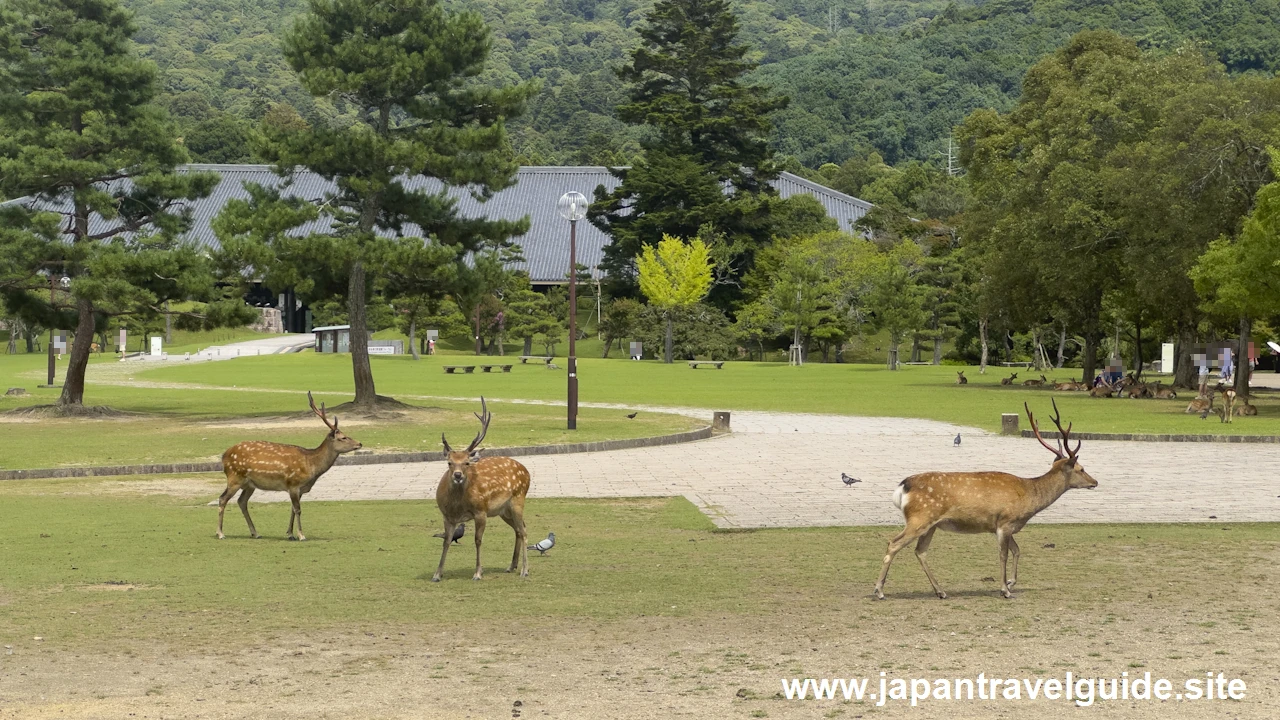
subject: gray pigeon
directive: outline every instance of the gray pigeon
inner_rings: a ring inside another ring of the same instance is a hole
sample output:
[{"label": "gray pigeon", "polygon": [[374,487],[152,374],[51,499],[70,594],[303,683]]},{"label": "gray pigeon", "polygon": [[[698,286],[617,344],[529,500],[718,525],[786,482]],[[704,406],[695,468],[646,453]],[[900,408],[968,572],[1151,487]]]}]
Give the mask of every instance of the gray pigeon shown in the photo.
[{"label": "gray pigeon", "polygon": [[527,549],[537,550],[542,556],[556,545],[555,534],[552,532],[548,534],[547,538],[533,545],[529,545]]},{"label": "gray pigeon", "polygon": [[[457,543],[465,536],[466,524],[462,523],[455,528],[452,539],[452,543]],[[433,537],[444,539],[444,531],[433,534]]]},{"label": "gray pigeon", "polygon": [[841,478],[843,482],[846,486],[850,486],[855,483],[861,482],[861,480],[857,478],[852,477],[847,474],[842,472]]},{"label": "gray pigeon", "polygon": [[961,445],[961,436],[958,432],[953,441],[953,446],[958,447]]}]

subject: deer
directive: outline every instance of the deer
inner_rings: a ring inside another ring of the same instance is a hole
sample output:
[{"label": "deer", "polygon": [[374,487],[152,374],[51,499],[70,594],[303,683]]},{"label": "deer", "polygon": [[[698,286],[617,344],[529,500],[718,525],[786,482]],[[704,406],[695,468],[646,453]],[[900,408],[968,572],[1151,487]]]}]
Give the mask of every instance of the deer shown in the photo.
[{"label": "deer", "polygon": [[1240,404],[1235,409],[1235,414],[1238,416],[1256,416],[1258,413],[1257,407],[1250,403],[1250,397],[1239,397]]},{"label": "deer", "polygon": [[1023,385],[1029,387],[1042,387],[1048,382],[1047,378],[1042,374],[1039,379],[1028,379],[1023,382]]},{"label": "deer", "polygon": [[964,385],[968,384],[968,380],[965,376],[964,371],[958,371],[958,376],[955,384]]},{"label": "deer", "polygon": [[515,530],[515,547],[508,572],[514,572],[519,565],[521,577],[528,577],[527,538],[523,516],[525,500],[531,481],[530,473],[524,465],[509,457],[479,457],[479,447],[486,435],[492,417],[482,396],[482,412],[475,415],[481,424],[480,431],[464,450],[453,450],[443,432],[441,437],[448,466],[437,487],[436,500],[445,525],[442,555],[431,582],[440,582],[454,529],[458,524],[473,520],[476,552],[476,565],[472,580],[482,580],[481,547],[488,517],[499,516]]},{"label": "deer", "polygon": [[1009,378],[1001,378],[1001,384],[1006,386],[1011,385],[1016,379],[1018,374],[1014,371]]},{"label": "deer", "polygon": [[1220,421],[1224,423],[1231,423],[1234,413],[1234,405],[1238,394],[1232,386],[1219,383],[1217,389],[1222,395],[1224,407],[1220,416]]},{"label": "deer", "polygon": [[1155,384],[1153,394],[1156,399],[1177,399],[1177,393],[1175,389],[1171,387],[1163,387],[1161,382],[1157,381]]},{"label": "deer", "polygon": [[1212,410],[1215,391],[1210,389],[1206,395],[1200,395],[1191,401],[1184,412],[1185,414],[1206,413]]},{"label": "deer", "polygon": [[[1060,432],[1056,448],[1044,441],[1027,403],[1024,407],[1035,436],[1056,458],[1048,472],[1036,478],[1025,478],[1002,472],[929,472],[911,476],[901,482],[893,494],[893,502],[903,513],[906,524],[902,532],[889,541],[881,572],[873,591],[877,599],[884,599],[883,589],[892,561],[898,552],[914,541],[916,545],[915,553],[938,599],[948,598],[926,564],[926,554],[937,529],[963,533],[994,533],[997,539],[1001,566],[1000,593],[1006,599],[1013,599],[1012,589],[1017,581],[1020,550],[1013,536],[1034,516],[1048,507],[1070,489],[1094,489],[1099,484],[1078,463],[1079,439],[1073,450],[1070,446],[1070,424],[1064,430],[1060,423],[1060,416],[1054,400],[1054,414],[1051,418]],[[1009,552],[1013,555],[1012,575],[1007,574]]]},{"label": "deer", "polygon": [[[292,506],[288,535],[289,540],[306,541],[302,527],[300,503],[301,496],[311,490],[318,478],[330,469],[340,455],[360,449],[362,444],[339,431],[337,416],[330,423],[323,402],[318,410],[312,394],[308,392],[310,408],[330,430],[320,446],[312,449],[292,445],[261,441],[242,442],[231,447],[222,456],[223,469],[227,479],[227,487],[219,498],[217,538],[223,540],[223,517],[228,502],[239,491],[238,504],[245,518],[252,538],[259,537],[248,510],[248,500],[256,490],[283,491],[289,494]],[[296,537],[294,531],[295,519],[297,524]]]}]

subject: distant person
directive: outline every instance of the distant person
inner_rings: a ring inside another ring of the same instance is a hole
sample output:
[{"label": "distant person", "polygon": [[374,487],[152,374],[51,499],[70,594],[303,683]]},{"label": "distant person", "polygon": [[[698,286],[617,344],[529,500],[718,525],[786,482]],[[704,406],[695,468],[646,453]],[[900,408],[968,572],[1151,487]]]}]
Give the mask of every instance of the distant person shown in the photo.
[{"label": "distant person", "polygon": [[1199,364],[1198,375],[1199,395],[1204,396],[1207,390],[1208,377],[1210,372],[1208,363],[1207,354],[1197,356]]},{"label": "distant person", "polygon": [[435,341],[429,338],[428,343],[428,355],[434,355],[435,349]]},{"label": "distant person", "polygon": [[1222,355],[1223,359],[1221,373],[1221,380],[1225,383],[1230,382],[1234,370],[1232,352],[1230,348],[1224,348]]}]

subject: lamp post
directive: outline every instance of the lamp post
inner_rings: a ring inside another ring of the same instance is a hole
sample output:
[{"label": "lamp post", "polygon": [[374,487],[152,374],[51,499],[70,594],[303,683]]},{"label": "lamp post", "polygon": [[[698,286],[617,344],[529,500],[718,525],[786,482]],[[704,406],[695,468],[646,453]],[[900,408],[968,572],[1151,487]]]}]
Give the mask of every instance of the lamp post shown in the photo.
[{"label": "lamp post", "polygon": [[[53,387],[54,383],[56,367],[55,367],[54,344],[54,329],[50,326],[48,346],[47,375],[47,387]],[[56,311],[54,309],[55,303],[55,283],[56,279],[54,273],[49,272],[50,286],[50,307],[51,313]]]},{"label": "lamp post", "polygon": [[567,429],[575,430],[578,404],[578,381],[576,367],[576,222],[584,217],[588,206],[587,200],[581,193],[571,191],[564,194],[558,201],[558,210],[562,217],[570,221],[569,292],[569,340],[568,363],[568,406]]}]

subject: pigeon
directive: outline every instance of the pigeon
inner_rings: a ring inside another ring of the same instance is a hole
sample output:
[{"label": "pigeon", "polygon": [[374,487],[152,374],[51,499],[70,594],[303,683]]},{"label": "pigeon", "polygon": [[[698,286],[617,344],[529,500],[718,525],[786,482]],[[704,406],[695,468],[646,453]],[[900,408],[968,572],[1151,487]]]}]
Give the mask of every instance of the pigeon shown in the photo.
[{"label": "pigeon", "polygon": [[1206,410],[1202,412],[1199,416],[1199,418],[1203,420],[1206,419],[1210,411],[1210,409],[1206,409]]},{"label": "pigeon", "polygon": [[861,482],[861,480],[857,478],[852,477],[847,474],[842,472],[841,478],[843,482],[846,486],[850,486],[855,483]]},{"label": "pigeon", "polygon": [[539,551],[540,554],[545,555],[545,553],[554,547],[556,543],[555,539],[555,535],[553,532],[548,534],[547,538],[535,544],[527,546],[527,549],[533,549]]},{"label": "pigeon", "polygon": [[627,415],[626,417],[629,419],[634,419],[638,415],[638,411]]},{"label": "pigeon", "polygon": [[[466,528],[466,524],[464,523],[457,526],[453,534],[452,541],[454,543],[458,543],[462,537],[464,537]],[[433,534],[434,537],[443,539],[444,535],[443,531]]]},{"label": "pigeon", "polygon": [[953,446],[958,447],[961,445],[961,436],[958,432],[953,441]]}]

